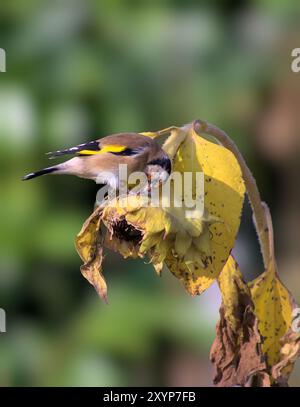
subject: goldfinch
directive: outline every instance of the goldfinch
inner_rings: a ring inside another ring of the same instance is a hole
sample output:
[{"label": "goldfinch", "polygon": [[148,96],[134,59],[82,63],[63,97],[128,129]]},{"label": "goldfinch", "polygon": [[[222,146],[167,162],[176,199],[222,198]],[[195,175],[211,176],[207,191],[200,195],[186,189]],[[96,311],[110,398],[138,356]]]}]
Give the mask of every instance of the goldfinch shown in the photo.
[{"label": "goldfinch", "polygon": [[119,167],[122,163],[127,165],[127,172],[128,176],[132,173],[137,171],[144,172],[149,179],[153,173],[170,175],[171,169],[171,162],[168,156],[158,144],[152,138],[136,133],[120,133],[107,136],[98,140],[93,141],[82,144],[66,149],[53,152],[47,153],[50,159],[66,155],[76,155],[69,160],[54,166],[48,167],[36,172],[31,173],[23,177],[24,181],[48,174],[63,174],[74,175],[78,177],[93,180],[98,184],[104,184],[116,189],[119,181]]}]

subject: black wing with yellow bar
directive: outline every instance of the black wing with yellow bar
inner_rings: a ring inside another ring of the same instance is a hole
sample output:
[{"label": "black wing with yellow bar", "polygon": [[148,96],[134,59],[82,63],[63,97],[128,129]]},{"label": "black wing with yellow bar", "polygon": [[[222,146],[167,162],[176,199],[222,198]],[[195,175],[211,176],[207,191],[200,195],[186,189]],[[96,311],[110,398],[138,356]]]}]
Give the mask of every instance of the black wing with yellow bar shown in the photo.
[{"label": "black wing with yellow bar", "polygon": [[56,152],[51,152],[47,153],[50,159],[61,156],[71,154],[79,154],[83,150],[92,152],[96,153],[100,151],[99,141],[92,141],[90,142],[81,144],[67,149],[55,151]]},{"label": "black wing with yellow bar", "polygon": [[105,153],[111,153],[115,155],[128,156],[138,154],[141,150],[136,148],[134,149],[128,148],[127,146],[114,144],[110,145],[105,145],[101,147],[99,141],[94,141],[82,144],[77,146],[66,149],[53,152],[47,153],[50,159],[61,156],[71,154],[73,155],[88,156]]}]

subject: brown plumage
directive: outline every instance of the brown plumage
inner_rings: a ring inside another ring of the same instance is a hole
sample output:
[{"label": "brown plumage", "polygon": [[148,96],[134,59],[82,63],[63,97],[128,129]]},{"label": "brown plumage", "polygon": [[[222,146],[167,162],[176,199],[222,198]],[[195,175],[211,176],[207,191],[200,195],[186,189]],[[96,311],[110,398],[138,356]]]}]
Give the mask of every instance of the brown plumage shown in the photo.
[{"label": "brown plumage", "polygon": [[75,155],[75,157],[60,164],[26,175],[22,180],[28,180],[42,175],[51,174],[67,174],[93,180],[99,184],[107,184],[116,188],[118,184],[119,165],[123,164],[127,165],[127,170],[128,176],[133,172],[139,171],[144,172],[148,177],[152,171],[161,172],[166,172],[170,175],[171,167],[171,163],[167,155],[155,141],[149,137],[136,133],[121,133],[112,135],[67,149],[54,152],[48,154],[50,159],[66,155]]}]

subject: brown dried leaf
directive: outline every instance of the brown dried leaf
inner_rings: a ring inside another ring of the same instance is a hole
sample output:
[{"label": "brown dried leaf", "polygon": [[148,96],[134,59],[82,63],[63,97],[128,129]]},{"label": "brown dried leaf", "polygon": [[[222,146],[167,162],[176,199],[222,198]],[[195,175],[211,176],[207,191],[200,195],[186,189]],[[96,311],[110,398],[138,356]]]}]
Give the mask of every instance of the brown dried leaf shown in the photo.
[{"label": "brown dried leaf", "polygon": [[[293,324],[291,329],[286,333],[280,341],[281,345],[280,356],[280,360],[272,369],[272,376],[279,386],[287,386],[289,377],[293,369],[294,365],[296,361],[300,356],[300,337],[299,326],[293,326],[297,321],[295,320]],[[299,316],[297,317],[298,321],[299,321]]]},{"label": "brown dried leaf", "polygon": [[267,368],[264,356],[261,349],[261,338],[258,328],[258,322],[253,311],[253,306],[249,290],[246,283],[243,280],[238,266],[233,257],[230,257],[227,262],[219,277],[219,283],[222,294],[222,304],[220,310],[220,320],[217,325],[217,334],[211,349],[210,358],[215,367],[216,371],[214,379],[214,384],[221,387],[236,386],[251,387],[255,386],[264,387],[270,387],[270,379],[266,369]]}]

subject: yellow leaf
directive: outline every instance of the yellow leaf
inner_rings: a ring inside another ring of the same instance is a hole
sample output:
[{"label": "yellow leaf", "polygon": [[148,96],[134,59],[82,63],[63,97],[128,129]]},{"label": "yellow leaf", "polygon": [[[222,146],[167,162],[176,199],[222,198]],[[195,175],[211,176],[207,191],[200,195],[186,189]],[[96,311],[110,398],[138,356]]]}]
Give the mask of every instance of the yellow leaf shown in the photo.
[{"label": "yellow leaf", "polygon": [[290,300],[290,295],[288,291],[279,279],[274,268],[274,264],[271,264],[268,269],[253,281],[249,285],[255,306],[255,312],[259,321],[259,329],[264,338],[263,351],[267,354],[269,366],[273,366],[279,361],[281,348],[280,339],[283,335],[285,335],[291,324],[292,320],[292,311],[293,309]]},{"label": "yellow leaf", "polygon": [[292,308],[290,300],[290,295],[288,291],[279,279],[275,271],[274,266],[272,263],[267,271],[266,271],[249,284],[252,296],[255,306],[255,312],[259,321],[259,329],[264,338],[263,351],[267,354],[269,366],[273,366],[279,361],[281,345],[279,341],[282,336],[285,335],[291,324],[292,320]]},{"label": "yellow leaf", "polygon": [[278,275],[274,252],[273,236],[272,223],[269,210],[265,204],[264,206],[266,213],[268,228],[270,252],[271,256],[267,270],[249,284],[253,301],[255,306],[255,312],[259,322],[259,330],[264,338],[263,349],[267,356],[268,365],[272,367],[280,360],[280,351],[281,347],[280,340],[287,332],[291,325],[292,319],[292,313],[294,306],[294,300],[289,292],[280,280]]},{"label": "yellow leaf", "polygon": [[81,273],[94,287],[101,298],[107,303],[107,288],[105,280],[102,274],[102,269],[103,251],[100,233],[100,229],[102,212],[101,208],[97,208],[94,213],[90,216],[84,224],[75,241],[77,250],[84,263],[81,267]]},{"label": "yellow leaf", "polygon": [[85,222],[82,227],[81,231],[78,234],[75,242],[77,251],[81,258],[85,263],[91,260],[94,256],[95,246],[100,225],[102,210],[101,208],[97,208]]},{"label": "yellow leaf", "polygon": [[[189,293],[193,295],[201,293],[210,286],[225,265],[235,241],[236,235],[239,229],[241,212],[244,200],[245,188],[240,167],[235,157],[228,149],[207,140],[196,133],[193,126],[185,126],[186,133],[183,137],[183,128],[172,131],[172,144],[167,141],[164,146],[167,153],[173,153],[172,149],[176,141],[176,131],[180,140],[173,162],[173,171],[186,172],[204,172],[205,180],[204,190],[205,194],[204,201],[205,209],[210,217],[216,217],[220,221],[210,224],[209,229],[210,240],[206,236],[205,244],[211,255],[202,267],[195,266],[192,275],[188,266],[180,259],[176,259],[170,255],[166,258],[166,263],[172,273],[182,281]],[[195,183],[192,190],[195,194]]]}]

